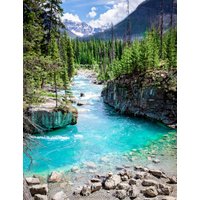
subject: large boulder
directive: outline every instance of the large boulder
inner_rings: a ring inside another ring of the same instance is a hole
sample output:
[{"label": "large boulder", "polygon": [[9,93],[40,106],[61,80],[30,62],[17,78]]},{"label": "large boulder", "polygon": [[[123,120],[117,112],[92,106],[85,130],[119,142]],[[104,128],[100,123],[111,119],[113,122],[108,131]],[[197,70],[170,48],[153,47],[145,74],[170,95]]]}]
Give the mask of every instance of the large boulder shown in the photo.
[{"label": "large boulder", "polygon": [[48,200],[48,199],[47,195],[45,195],[35,194],[34,196],[34,200]]},{"label": "large boulder", "polygon": [[121,178],[120,175],[112,175],[106,179],[104,183],[104,188],[109,190],[112,189],[116,188],[117,185],[121,182]]},{"label": "large boulder", "polygon": [[69,200],[66,194],[62,191],[58,192],[53,196],[54,197],[50,199],[52,200]]},{"label": "large boulder", "polygon": [[122,200],[120,199],[125,199],[127,195],[126,191],[124,190],[116,190],[114,194],[112,195],[119,199]]},{"label": "large boulder", "polygon": [[170,195],[170,194],[173,190],[173,188],[169,186],[163,184],[159,184],[158,193],[162,195]]},{"label": "large boulder", "polygon": [[167,183],[172,184],[177,184],[177,180],[176,176],[173,176],[168,178],[169,180],[167,182]]},{"label": "large boulder", "polygon": [[91,186],[87,185],[84,185],[82,188],[81,192],[79,193],[83,196],[89,196],[91,193]]},{"label": "large boulder", "polygon": [[34,185],[40,184],[40,182],[39,178],[30,177],[26,177],[28,178],[25,178],[27,183],[29,186]]},{"label": "large boulder", "polygon": [[49,184],[50,183],[54,183],[59,182],[62,180],[62,176],[59,172],[53,171],[50,175],[48,179]]},{"label": "large boulder", "polygon": [[100,182],[95,182],[91,184],[91,191],[92,193],[97,191],[101,189],[102,187],[102,183]]},{"label": "large boulder", "polygon": [[143,190],[143,192],[144,196],[149,197],[156,197],[158,194],[157,190],[154,186],[150,186],[152,187],[149,187]]},{"label": "large boulder", "polygon": [[126,190],[127,191],[130,187],[130,185],[128,183],[122,182],[117,185],[117,189],[122,190]]},{"label": "large boulder", "polygon": [[131,186],[129,190],[128,191],[128,196],[131,198],[129,199],[134,199],[138,196],[139,192],[136,186]]},{"label": "large boulder", "polygon": [[142,185],[145,186],[158,186],[158,182],[154,180],[149,179],[145,179],[142,181]]},{"label": "large boulder", "polygon": [[47,184],[42,184],[44,185],[36,185],[30,186],[30,189],[29,187],[31,195],[34,196],[36,194],[46,195],[48,193],[48,189]]},{"label": "large boulder", "polygon": [[166,175],[160,170],[155,169],[151,169],[150,171],[149,169],[149,173],[158,178],[166,178]]}]

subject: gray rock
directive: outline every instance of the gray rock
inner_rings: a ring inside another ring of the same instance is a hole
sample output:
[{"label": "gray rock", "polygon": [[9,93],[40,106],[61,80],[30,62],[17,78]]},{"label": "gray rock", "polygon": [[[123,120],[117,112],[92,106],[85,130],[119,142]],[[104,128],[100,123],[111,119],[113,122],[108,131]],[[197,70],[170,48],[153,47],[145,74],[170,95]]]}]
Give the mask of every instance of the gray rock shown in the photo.
[{"label": "gray rock", "polygon": [[150,186],[152,187],[149,187],[145,189],[142,191],[144,195],[144,196],[149,197],[155,197],[159,194],[158,193],[155,187],[154,186]]},{"label": "gray rock", "polygon": [[162,178],[160,177],[166,178],[166,176],[162,171],[153,169],[148,171],[150,172],[149,173],[158,178]]},{"label": "gray rock", "polygon": [[93,183],[97,182],[101,182],[101,179],[97,178],[92,178],[90,181]]},{"label": "gray rock", "polygon": [[78,166],[75,166],[71,168],[71,171],[75,173],[76,173],[80,170]]},{"label": "gray rock", "polygon": [[137,197],[139,193],[139,192],[136,186],[131,186],[129,190],[128,191],[128,196],[131,198],[129,199],[133,199]]},{"label": "gray rock", "polygon": [[136,173],[134,178],[137,179],[141,179],[141,180],[147,177],[148,174],[145,172],[138,172]]},{"label": "gray rock", "polygon": [[48,200],[48,197],[45,195],[35,194],[34,196],[34,200]]},{"label": "gray rock", "polygon": [[170,180],[166,183],[173,184],[177,184],[177,178],[174,176],[167,178]]},{"label": "gray rock", "polygon": [[59,182],[62,180],[62,175],[59,173],[55,171],[53,171],[50,175],[48,179],[49,184],[50,183],[54,183]]},{"label": "gray rock", "polygon": [[161,197],[161,199],[159,200],[176,200],[176,198],[171,196],[167,196],[165,197]]},{"label": "gray rock", "polygon": [[91,186],[85,185],[82,187],[82,189],[80,193],[82,196],[89,196],[91,193]]},{"label": "gray rock", "polygon": [[116,170],[124,170],[124,167],[116,166]]},{"label": "gray rock", "polygon": [[80,93],[80,97],[84,97],[86,95],[84,93]]},{"label": "gray rock", "polygon": [[159,159],[158,159],[153,159],[152,162],[156,164],[161,162],[160,161]]},{"label": "gray rock", "polygon": [[115,191],[116,192],[112,195],[119,199],[125,199],[127,195],[125,190],[119,190]]},{"label": "gray rock", "polygon": [[136,181],[137,182],[134,178],[131,178],[129,181],[129,185],[136,185]]},{"label": "gray rock", "polygon": [[75,187],[75,191],[74,189],[73,195],[79,195],[81,193],[82,187],[80,186],[76,188]]},{"label": "gray rock", "polygon": [[77,104],[77,106],[80,106],[87,105],[87,101],[78,101]]},{"label": "gray rock", "polygon": [[118,175],[112,175],[114,176],[110,176],[109,179],[108,177],[104,183],[104,188],[110,190],[110,189],[114,189],[121,181],[121,177]]},{"label": "gray rock", "polygon": [[158,186],[158,182],[154,180],[146,179],[142,181],[142,185],[145,186]]},{"label": "gray rock", "polygon": [[172,187],[162,184],[159,184],[159,186],[158,193],[162,195],[171,195],[169,194],[173,191]]},{"label": "gray rock", "polygon": [[48,189],[47,184],[42,184],[44,185],[34,185],[29,187],[31,195],[34,196],[36,194],[46,195],[48,193]]},{"label": "gray rock", "polygon": [[54,197],[50,199],[52,200],[69,200],[66,194],[62,191],[58,192],[53,196]]},{"label": "gray rock", "polygon": [[39,178],[30,177],[26,177],[28,178],[25,178],[28,185],[30,186],[31,185],[35,185],[40,184],[40,182]]},{"label": "gray rock", "polygon": [[84,163],[87,168],[94,169],[96,168],[96,164],[93,162],[86,162]]},{"label": "gray rock", "polygon": [[99,160],[102,162],[106,162],[104,163],[109,162],[109,158],[105,157],[103,157]]},{"label": "gray rock", "polygon": [[122,182],[117,185],[117,189],[122,190],[127,190],[131,187],[130,186],[128,183]]},{"label": "gray rock", "polygon": [[123,175],[125,176],[121,176],[121,180],[123,181],[127,181],[129,179],[127,175]]},{"label": "gray rock", "polygon": [[149,172],[149,169],[141,166],[135,166],[134,169],[142,172]]},{"label": "gray rock", "polygon": [[102,187],[102,186],[101,182],[94,182],[96,183],[92,183],[91,187],[91,191],[92,193],[97,191],[101,189]]}]

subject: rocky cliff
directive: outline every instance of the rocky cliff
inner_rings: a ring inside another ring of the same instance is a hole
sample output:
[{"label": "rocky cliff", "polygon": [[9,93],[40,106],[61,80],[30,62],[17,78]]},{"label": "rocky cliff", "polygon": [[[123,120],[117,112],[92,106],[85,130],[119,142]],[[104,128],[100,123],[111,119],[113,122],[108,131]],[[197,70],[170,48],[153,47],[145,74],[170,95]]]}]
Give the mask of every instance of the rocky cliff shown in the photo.
[{"label": "rocky cliff", "polygon": [[106,87],[102,90],[102,95],[104,102],[115,108],[117,110],[124,114],[132,115],[140,117],[145,117],[163,122],[163,123],[176,128],[177,118],[177,89],[176,85],[177,81],[176,75],[176,71],[158,71],[148,71],[141,74],[137,73],[130,75],[123,75],[116,79],[108,82]]},{"label": "rocky cliff", "polygon": [[52,108],[51,104],[45,103],[38,106],[29,107],[26,113],[31,123],[30,122],[31,126],[30,128],[32,133],[38,132],[39,130],[44,131],[49,131],[67,126],[68,125],[73,125],[77,123],[77,119],[78,115],[77,109],[74,107],[69,103],[65,105],[60,105],[56,108],[55,109],[55,104]]}]

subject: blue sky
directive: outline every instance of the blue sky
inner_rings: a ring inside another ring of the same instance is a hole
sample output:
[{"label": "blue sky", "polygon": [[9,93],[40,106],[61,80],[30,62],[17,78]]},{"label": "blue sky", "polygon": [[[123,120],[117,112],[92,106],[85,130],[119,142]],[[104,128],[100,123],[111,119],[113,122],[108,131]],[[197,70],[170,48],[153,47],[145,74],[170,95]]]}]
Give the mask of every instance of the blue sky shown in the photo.
[{"label": "blue sky", "polygon": [[[126,0],[63,0],[62,8],[64,9],[64,14],[63,19],[69,19],[73,21],[83,21],[96,28],[101,27],[107,26],[112,23],[116,24],[122,20],[127,16],[126,8],[127,8]],[[130,12],[134,11],[139,4],[145,0],[130,0]]]}]

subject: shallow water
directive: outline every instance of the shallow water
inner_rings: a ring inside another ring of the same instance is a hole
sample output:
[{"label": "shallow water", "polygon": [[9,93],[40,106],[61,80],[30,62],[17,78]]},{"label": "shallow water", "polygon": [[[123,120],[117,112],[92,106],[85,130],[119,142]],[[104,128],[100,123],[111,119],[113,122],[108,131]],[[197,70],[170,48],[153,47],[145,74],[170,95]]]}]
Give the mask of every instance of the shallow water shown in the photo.
[{"label": "shallow water", "polygon": [[[33,145],[31,155],[33,159],[32,165],[29,167],[30,160],[24,155],[24,173],[48,173],[53,170],[63,169],[67,170],[74,166],[80,165],[88,160],[96,163],[100,163],[101,158],[107,156],[112,162],[114,166],[125,160],[122,160],[128,158],[123,156],[127,154],[132,150],[140,152],[146,152],[156,144],[156,148],[164,146],[165,140],[161,141],[164,135],[172,135],[176,132],[160,124],[143,119],[132,118],[120,115],[107,105],[103,103],[100,96],[102,88],[102,85],[94,85],[84,74],[80,74],[74,77],[74,81],[71,89],[74,96],[82,100],[87,101],[88,105],[85,105],[77,107],[79,112],[78,119],[78,124],[54,131],[44,135],[40,135],[32,136],[38,144],[37,145]],[[85,97],[80,97],[81,92],[85,94]],[[173,145],[175,145],[175,139]]]}]

